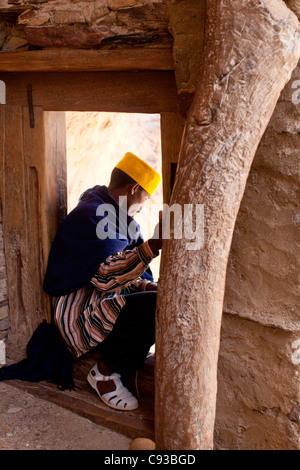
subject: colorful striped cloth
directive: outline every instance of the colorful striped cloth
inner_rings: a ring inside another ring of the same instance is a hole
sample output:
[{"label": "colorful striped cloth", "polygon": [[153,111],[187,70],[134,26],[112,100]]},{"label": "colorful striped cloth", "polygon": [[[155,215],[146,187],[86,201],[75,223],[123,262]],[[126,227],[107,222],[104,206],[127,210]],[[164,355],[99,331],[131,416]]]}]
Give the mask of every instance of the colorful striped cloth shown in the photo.
[{"label": "colorful striped cloth", "polygon": [[142,279],[142,275],[150,263],[158,254],[152,252],[147,241],[136,248],[111,255],[102,263],[89,284],[70,294],[54,298],[54,320],[68,348],[75,357],[80,357],[105,339],[112,329],[120,311],[125,304],[125,295],[133,292],[146,290],[147,286],[151,281]]}]

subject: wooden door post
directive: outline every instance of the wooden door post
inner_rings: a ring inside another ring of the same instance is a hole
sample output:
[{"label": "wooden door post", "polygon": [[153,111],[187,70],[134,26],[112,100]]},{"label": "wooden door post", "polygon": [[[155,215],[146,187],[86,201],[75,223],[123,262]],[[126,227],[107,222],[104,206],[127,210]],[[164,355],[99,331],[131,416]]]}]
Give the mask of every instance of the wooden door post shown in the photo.
[{"label": "wooden door post", "polygon": [[156,351],[155,380],[156,385],[155,410],[156,450],[191,449],[212,449],[216,403],[217,381],[217,368],[226,268],[235,222],[249,172],[257,147],[269,121],[281,91],[290,78],[299,58],[300,52],[298,20],[281,0],[207,0],[207,20],[205,32],[205,48],[196,92],[187,120],[179,158],[178,171],[170,203],[193,204],[193,214],[196,204],[204,204],[204,246],[197,250],[187,249],[187,239],[164,240],[163,246],[157,306]]},{"label": "wooden door post", "polygon": [[169,203],[172,190],[175,179],[175,175],[177,167],[185,119],[179,112],[165,112],[161,114],[161,138],[162,160],[163,191],[163,203]]},{"label": "wooden door post", "polygon": [[11,329],[8,338],[8,350],[10,357],[16,360],[24,358],[25,347],[32,333],[41,321],[49,319],[49,303],[42,287],[51,242],[55,234],[57,222],[60,216],[58,207],[66,209],[65,130],[64,113],[45,113],[41,107],[33,107],[30,114],[28,107],[1,105],[0,111],[2,127],[0,137],[0,161],[2,170],[0,181],[0,195],[2,203],[3,234],[7,275],[8,297]]}]

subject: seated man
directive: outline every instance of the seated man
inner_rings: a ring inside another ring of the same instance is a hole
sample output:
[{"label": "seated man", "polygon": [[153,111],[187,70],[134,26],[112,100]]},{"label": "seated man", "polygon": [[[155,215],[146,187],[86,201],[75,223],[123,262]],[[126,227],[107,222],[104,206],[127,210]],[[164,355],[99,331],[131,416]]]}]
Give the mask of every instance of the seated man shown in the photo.
[{"label": "seated man", "polygon": [[96,186],[86,191],[81,197],[77,206],[64,220],[59,228],[51,248],[44,285],[44,289],[53,299],[53,310],[54,321],[63,339],[71,353],[77,358],[92,350],[99,353],[99,359],[89,373],[87,379],[104,403],[112,408],[120,410],[132,410],[138,407],[138,401],[122,384],[121,375],[133,373],[141,366],[154,342],[155,332],[156,284],[153,279],[149,264],[159,253],[162,243],[160,222],[157,227],[158,235],[144,242],[133,216],[140,211],[145,201],[153,194],[161,179],[157,172],[135,155],[128,152],[116,166],[112,172],[109,186]]}]

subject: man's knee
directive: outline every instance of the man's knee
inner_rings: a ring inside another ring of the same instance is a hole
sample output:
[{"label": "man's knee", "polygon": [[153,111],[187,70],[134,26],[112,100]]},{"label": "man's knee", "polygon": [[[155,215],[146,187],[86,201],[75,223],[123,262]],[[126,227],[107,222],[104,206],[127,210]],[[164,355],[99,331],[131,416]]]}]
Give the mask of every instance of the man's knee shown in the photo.
[{"label": "man's knee", "polygon": [[150,319],[155,319],[156,304],[156,300],[157,296],[155,291],[148,291],[150,292],[146,292],[145,295],[143,307],[143,311],[147,313]]},{"label": "man's knee", "polygon": [[130,302],[126,302],[129,311],[133,322],[144,325],[147,328],[153,329],[155,325],[156,298],[156,291],[145,291],[147,292],[140,293],[136,296],[131,297]]}]

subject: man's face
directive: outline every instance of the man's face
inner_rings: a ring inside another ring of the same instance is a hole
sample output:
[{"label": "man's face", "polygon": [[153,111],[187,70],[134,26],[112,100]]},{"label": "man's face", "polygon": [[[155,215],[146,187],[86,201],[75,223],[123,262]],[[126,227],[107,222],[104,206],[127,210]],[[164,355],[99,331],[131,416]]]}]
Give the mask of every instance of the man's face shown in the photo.
[{"label": "man's face", "polygon": [[150,195],[139,185],[135,185],[130,189],[127,200],[128,204],[128,214],[132,217],[133,217],[142,210],[142,208],[147,199],[149,199]]}]

